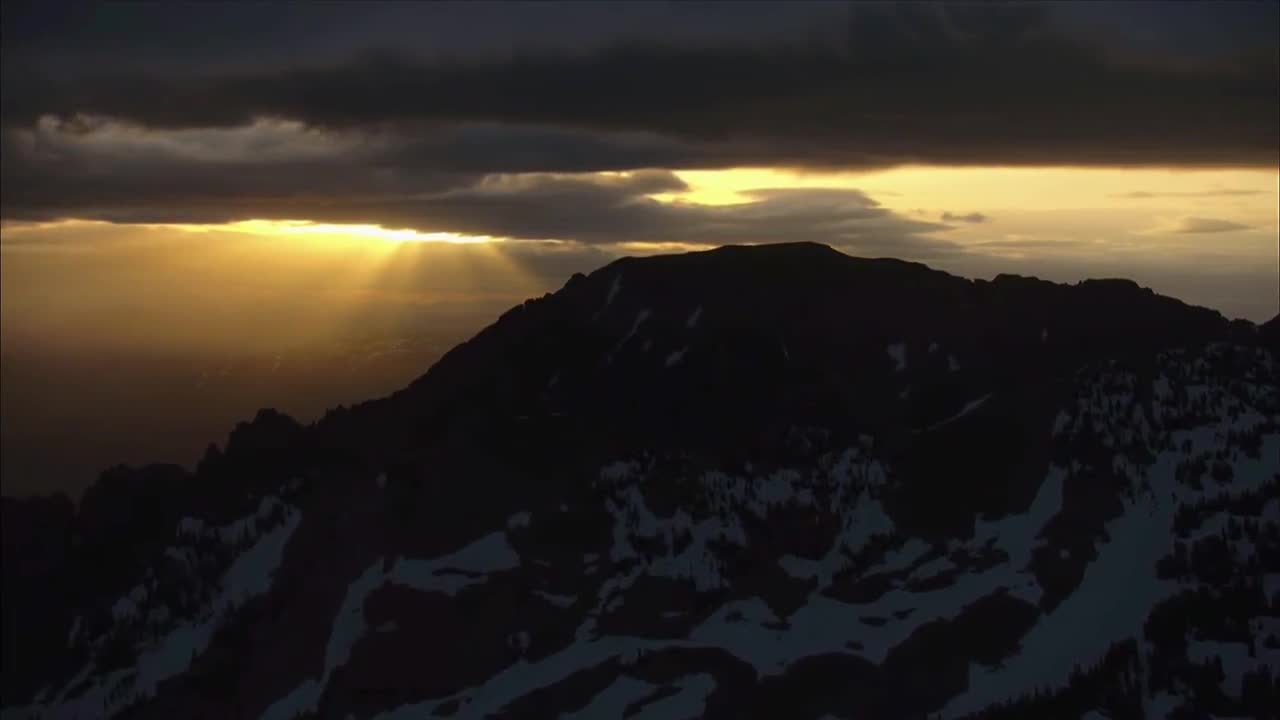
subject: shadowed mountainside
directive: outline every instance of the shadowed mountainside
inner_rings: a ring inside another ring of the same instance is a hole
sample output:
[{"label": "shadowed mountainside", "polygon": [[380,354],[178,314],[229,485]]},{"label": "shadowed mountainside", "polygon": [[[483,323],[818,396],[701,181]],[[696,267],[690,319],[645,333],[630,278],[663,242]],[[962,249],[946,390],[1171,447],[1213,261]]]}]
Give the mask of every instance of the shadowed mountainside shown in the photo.
[{"label": "shadowed mountainside", "polygon": [[[307,427],[267,409],[210,450],[192,473],[171,465],[108,470],[77,507],[62,497],[4,501],[4,706],[41,716],[216,717],[620,716],[626,707],[645,717],[896,717],[1104,713],[1132,718],[1181,707],[1186,716],[1249,713],[1275,704],[1280,620],[1280,368],[1280,317],[1259,327],[1113,279],[1062,285],[1017,276],[971,281],[908,262],[854,258],[807,242],[622,260],[512,309],[393,396],[333,411]],[[1071,639],[1071,627],[1094,627],[1093,640]]]}]

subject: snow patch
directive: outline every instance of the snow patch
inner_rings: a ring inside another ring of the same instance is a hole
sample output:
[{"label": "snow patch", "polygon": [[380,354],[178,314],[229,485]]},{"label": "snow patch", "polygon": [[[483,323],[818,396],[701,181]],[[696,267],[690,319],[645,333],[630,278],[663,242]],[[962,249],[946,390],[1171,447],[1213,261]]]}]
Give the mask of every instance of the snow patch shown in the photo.
[{"label": "snow patch", "polygon": [[1068,428],[1071,422],[1071,416],[1064,410],[1060,410],[1055,417],[1054,423],[1051,432],[1053,437],[1058,437],[1062,432]]},{"label": "snow patch", "polygon": [[[724,648],[766,676],[781,673],[796,661],[817,654],[851,654],[882,664],[889,652],[925,623],[958,615],[968,605],[1003,588],[1015,596],[1034,603],[1042,593],[1033,575],[1022,570],[1030,559],[1032,542],[1042,526],[1060,510],[1063,469],[1054,467],[1048,474],[1027,512],[980,525],[972,547],[975,552],[990,542],[1009,553],[1011,561],[982,572],[958,574],[951,584],[927,592],[913,592],[896,587],[870,603],[846,603],[817,592],[784,622],[760,598],[750,598],[725,604],[691,632],[688,638],[702,645]],[[818,577],[825,583],[833,569],[840,567],[844,560],[833,552],[818,562],[789,557],[783,561],[788,572],[802,577]],[[890,571],[916,562],[929,548],[917,539],[886,555],[875,571]],[[921,575],[948,567],[950,560],[944,557],[917,569]],[[876,532],[875,523],[855,522],[849,524],[865,537]],[[877,625],[849,622],[852,617],[887,618],[885,623]],[[892,528],[888,520],[882,528]]]},{"label": "snow patch", "polygon": [[901,571],[911,567],[931,549],[930,544],[918,538],[911,538],[902,545],[885,553],[880,563],[873,566],[866,571],[863,576],[868,576],[881,573],[889,573]]},{"label": "snow patch", "polygon": [[1250,657],[1248,645],[1242,642],[1218,642],[1189,639],[1187,643],[1187,658],[1193,662],[1202,663],[1213,661],[1216,657],[1221,659],[1224,679],[1220,687],[1229,697],[1238,700],[1242,699],[1243,679],[1244,675],[1267,665],[1274,672],[1280,665],[1280,650],[1269,649],[1261,642],[1255,642],[1256,657]]},{"label": "snow patch", "polygon": [[572,607],[577,601],[577,596],[555,594],[543,591],[533,591],[536,595],[555,607],[564,608]]},{"label": "snow patch", "polygon": [[908,576],[907,580],[920,580],[929,579],[942,574],[956,569],[956,565],[947,555],[942,555],[914,568]]},{"label": "snow patch", "polygon": [[137,604],[129,594],[121,597],[113,604],[111,612],[113,620],[120,622],[137,617],[139,610]]},{"label": "snow patch", "polygon": [[641,325],[650,317],[651,313],[647,308],[638,312],[630,328],[623,338],[619,340],[606,357],[606,364],[611,363],[613,358],[635,335],[638,331]]},{"label": "snow patch", "polygon": [[263,714],[262,720],[291,720],[296,716],[315,711],[333,672],[348,662],[353,648],[369,630],[364,614],[364,605],[368,596],[389,582],[428,592],[440,592],[452,595],[466,587],[487,581],[487,574],[513,569],[519,565],[519,557],[506,541],[505,533],[497,532],[486,536],[449,555],[432,560],[397,558],[390,571],[384,571],[384,560],[376,561],[351,583],[332,625],[326,651],[324,669],[320,678],[308,678],[292,691],[271,705]]},{"label": "snow patch", "polygon": [[219,529],[218,534],[224,543],[231,544],[245,541],[252,536],[260,520],[265,520],[283,503],[276,497],[271,495],[262,498],[256,513],[243,518]]},{"label": "snow patch", "polygon": [[606,297],[603,305],[593,315],[593,321],[598,320],[607,310],[612,304],[620,291],[622,278],[620,271],[614,277],[611,285]]},{"label": "snow patch", "polygon": [[179,522],[177,528],[177,534],[180,538],[190,536],[198,536],[202,534],[204,529],[204,523],[202,519],[191,517],[184,517]]},{"label": "snow patch", "polygon": [[638,713],[630,716],[633,720],[692,720],[703,717],[707,697],[715,690],[716,684],[714,677],[708,674],[696,674],[683,677],[673,684],[680,690],[676,693],[642,706]]},{"label": "snow patch", "polygon": [[594,697],[587,705],[575,712],[561,715],[561,720],[596,720],[600,718],[622,718],[628,706],[654,693],[659,687],[623,674],[614,683]]},{"label": "snow patch", "polygon": [[530,525],[532,516],[530,512],[526,511],[522,511],[510,516],[507,521],[507,527],[511,530],[526,528]]},{"label": "snow patch", "polygon": [[899,372],[905,369],[906,365],[906,347],[905,343],[895,343],[886,347],[886,353],[895,361],[895,372]]},{"label": "snow patch", "polygon": [[1027,512],[1023,514],[1013,514],[994,522],[985,522],[979,519],[975,524],[975,541],[984,544],[991,541],[1010,558],[1009,565],[1018,570],[1024,569],[1030,561],[1033,548],[1040,531],[1049,521],[1061,511],[1063,499],[1063,484],[1067,474],[1066,468],[1052,464],[1046,477],[1042,482]]},{"label": "snow patch", "polygon": [[441,592],[452,595],[464,588],[487,581],[486,574],[510,570],[519,566],[520,558],[508,542],[504,533],[498,532],[487,535],[453,554],[432,560],[398,558],[386,577],[389,581],[427,592]]},{"label": "snow patch", "polygon": [[[449,717],[459,720],[479,720],[496,716],[513,701],[537,689],[551,685],[580,671],[619,658],[626,664],[648,651],[671,647],[691,647],[688,642],[652,640],[626,637],[603,637],[595,640],[579,641],[558,652],[534,662],[521,658],[480,685],[440,700],[431,700],[405,705],[375,716],[377,720],[418,720],[432,715],[443,704],[459,701],[460,708]],[[584,715],[580,717],[618,717],[610,715]],[[619,688],[616,692],[621,695],[631,688]]]},{"label": "snow patch", "polygon": [[531,635],[526,631],[519,631],[509,636],[507,640],[509,647],[518,653],[522,654],[527,651],[531,641]]},{"label": "snow patch", "polygon": [[685,322],[686,328],[691,329],[697,326],[703,311],[703,306],[699,305],[690,315]]},{"label": "snow patch", "polygon": [[[1021,652],[996,669],[970,665],[968,693],[952,700],[945,708],[945,717],[958,717],[1036,688],[1053,688],[1065,684],[1075,663],[1086,664],[1102,656],[1112,644],[1140,635],[1151,608],[1177,590],[1178,584],[1156,577],[1155,563],[1169,551],[1173,535],[1171,531],[1173,517],[1179,503],[1194,502],[1201,494],[1176,481],[1175,469],[1183,456],[1182,451],[1162,451],[1135,486],[1151,489],[1125,502],[1125,512],[1106,526],[1108,541],[1098,549],[1097,559],[1087,567],[1079,586],[1050,614],[1042,617],[1020,642]],[[1260,484],[1268,468],[1250,467],[1232,491],[1237,494]],[[1025,557],[1030,552],[1028,525],[1011,531],[1010,536],[1022,541],[1001,547],[1011,554],[1020,548]],[[1175,447],[1205,428],[1175,434]],[[1280,437],[1267,436],[1262,443],[1265,449]],[[1092,629],[1087,633],[1078,632],[1083,626]],[[1116,587],[1126,588],[1124,593],[1115,593]]]},{"label": "snow patch", "polygon": [[81,617],[77,616],[73,621],[68,633],[67,646],[69,647],[73,647],[79,637],[82,621]]},{"label": "snow patch", "polygon": [[917,433],[931,431],[952,423],[957,421],[977,410],[989,400],[993,393],[989,393],[968,403],[963,408],[953,415],[932,425],[920,430],[916,430]]},{"label": "snow patch", "polygon": [[[152,697],[160,683],[188,670],[192,661],[205,651],[223,620],[250,599],[267,592],[282,560],[284,549],[301,520],[301,512],[287,507],[283,523],[259,536],[254,543],[234,560],[218,583],[219,590],[202,616],[203,620],[183,622],[141,648],[132,667],[116,670],[95,678],[77,697],[67,698],[67,693],[81,686],[94,669],[94,662],[89,662],[55,699],[52,705],[26,708],[19,715],[59,719],[111,716],[134,702]],[[145,588],[140,586],[116,603],[126,605],[130,616],[136,616],[147,595]],[[152,617],[159,609],[164,617],[168,609],[162,606],[151,610]]]}]

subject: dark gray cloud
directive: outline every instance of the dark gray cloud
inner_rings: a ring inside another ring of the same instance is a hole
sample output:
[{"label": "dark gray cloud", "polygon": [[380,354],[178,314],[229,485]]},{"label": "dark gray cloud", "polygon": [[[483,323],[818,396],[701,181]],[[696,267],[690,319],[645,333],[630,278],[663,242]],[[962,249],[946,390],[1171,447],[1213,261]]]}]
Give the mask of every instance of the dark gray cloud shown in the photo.
[{"label": "dark gray cloud", "polygon": [[[674,175],[648,171],[612,180],[581,175],[590,172],[770,166],[822,169],[885,167],[904,163],[1248,165],[1274,167],[1279,135],[1275,35],[1251,31],[1271,9],[1220,5],[1165,22],[1158,6],[1147,12],[1149,38],[1200,39],[1190,59],[1171,57],[1168,43],[1146,42],[1137,54],[1100,16],[1072,5],[768,4],[683,3],[490,5],[429,3],[373,5],[157,4],[70,5],[16,1],[4,4],[4,62],[0,68],[0,218],[28,220],[74,217],[122,222],[215,222],[253,218],[288,218],[603,244],[625,242],[752,242],[812,239],[838,244],[869,243],[873,234],[932,252],[947,246],[928,234],[946,226],[895,215],[855,192],[760,190],[747,205],[714,208],[654,202],[647,195],[676,188]],[[946,213],[944,222],[981,222],[978,214]],[[1211,29],[1203,18],[1210,10],[1221,18]]]},{"label": "dark gray cloud", "polygon": [[[685,183],[668,170],[646,170],[623,173],[444,175],[377,165],[381,148],[343,149],[336,157],[365,157],[367,164],[351,163],[344,171],[327,153],[329,139],[320,136],[314,148],[289,137],[274,144],[208,135],[129,150],[131,162],[116,164],[107,178],[91,173],[103,152],[92,143],[62,142],[56,134],[42,140],[29,137],[9,148],[24,157],[43,152],[57,162],[23,164],[27,177],[12,194],[20,200],[8,217],[32,221],[72,217],[122,223],[221,222],[248,219],[299,219],[335,223],[377,222],[385,227],[542,241],[555,240],[595,246],[635,243],[725,244],[812,240],[882,254],[946,253],[955,246],[927,235],[947,226],[898,216],[859,191],[842,189],[765,189],[750,191],[742,204],[716,206],[657,201],[648,196],[687,190]],[[220,147],[234,161],[199,164],[200,174],[182,173],[184,158],[210,145]],[[239,146],[251,147],[274,160],[258,163]],[[52,166],[66,175],[39,175]]]},{"label": "dark gray cloud", "polygon": [[889,211],[861,192],[842,189],[762,189],[748,192],[749,203],[714,206],[659,202],[644,196],[680,182],[663,183],[661,172],[639,174],[632,179],[608,183],[579,178],[521,177],[518,182],[453,191],[425,200],[416,210],[438,227],[456,232],[528,239],[561,239],[591,244],[671,242],[708,245],[792,241],[813,241],[877,251],[894,250],[908,253],[947,247],[950,243],[923,236],[946,226],[909,219]]},{"label": "dark gray cloud", "polygon": [[310,132],[294,125],[266,124],[239,130],[197,130],[159,134],[111,124],[71,131],[56,122],[42,122],[34,130],[6,131],[0,141],[0,216],[18,220],[95,219],[122,222],[217,222],[270,216],[319,204],[368,202],[373,199],[409,201],[419,195],[467,185],[479,179],[479,174],[437,169],[428,165],[408,167],[376,162],[377,156],[385,152],[380,143]]},{"label": "dark gray cloud", "polygon": [[1170,231],[1178,233],[1217,233],[1251,229],[1251,226],[1221,219],[1188,217],[1180,220]]},{"label": "dark gray cloud", "polygon": [[[954,246],[927,235],[947,226],[898,216],[858,191],[822,189],[763,189],[747,192],[747,202],[726,206],[660,202],[648,196],[687,190],[685,183],[669,170],[644,170],[621,173],[525,173],[539,165],[535,153],[513,161],[522,173],[474,173],[418,160],[446,149],[452,135],[415,141],[413,153],[398,152],[401,141],[306,128],[294,122],[263,122],[247,128],[147,131],[114,123],[67,124],[44,120],[35,130],[9,132],[4,147],[4,217],[32,221],[71,217],[120,223],[212,223],[251,219],[298,219],[337,223],[378,223],[386,227],[532,240],[558,240],[598,246],[625,243],[713,244],[813,240],[883,254],[947,252]],[[650,141],[629,136],[620,143]]]},{"label": "dark gray cloud", "polygon": [[[111,116],[153,127],[233,126],[264,116],[291,118],[315,126],[426,137],[463,123],[489,127],[486,141],[435,153],[454,166],[492,165],[485,143],[572,143],[573,152],[544,155],[546,165],[563,156],[570,167],[540,169],[604,169],[624,162],[633,167],[722,167],[747,164],[866,167],[907,163],[1005,163],[1274,165],[1278,143],[1275,36],[1240,34],[1236,46],[1207,41],[1192,66],[1170,65],[1156,47],[1138,58],[1116,56],[1123,36],[1077,31],[1079,11],[1036,5],[856,4],[847,8],[819,3],[752,11],[744,21],[731,20],[741,8],[714,4],[660,12],[631,6],[619,14],[646,18],[630,33],[606,11],[575,5],[533,10],[512,11],[541,34],[520,32],[504,12],[476,10],[389,10],[376,22],[326,7],[287,19],[280,8],[210,11],[214,28],[233,24],[234,17],[274,32],[239,30],[213,44],[240,43],[239,51],[212,55],[180,46],[184,31],[203,39],[218,35],[196,26],[200,9],[163,43],[144,39],[136,57],[123,45],[140,33],[100,20],[60,31],[44,46],[27,41],[6,54],[2,116],[6,126],[28,126],[42,114]],[[424,28],[428,53],[412,51],[412,28],[475,27],[475,52]],[[1231,28],[1268,10],[1230,4],[1214,12]],[[504,141],[503,132],[527,133],[531,127],[576,134]],[[1149,9],[1147,35],[1161,36],[1160,6]],[[614,133],[638,133],[651,139],[619,148]],[[295,59],[260,53],[297,41]],[[571,45],[569,36],[596,38],[593,28],[610,41]],[[515,53],[498,51],[497,39],[518,37]],[[363,30],[339,32],[343,16]],[[253,64],[217,58],[258,57]],[[1196,27],[1188,20],[1170,38]],[[124,59],[111,60],[110,48],[122,50]],[[337,37],[321,48],[314,38]],[[124,38],[107,42],[108,30]],[[732,32],[714,32],[724,22]]]},{"label": "dark gray cloud", "polygon": [[608,3],[495,1],[481,2],[361,2],[358,9],[338,3],[289,4],[268,2],[208,3],[201,0],[175,0],[163,3],[123,0],[101,5],[53,0],[9,0],[5,5],[4,48],[26,55],[53,56],[77,61],[143,64],[161,61],[201,67],[288,66],[297,58],[339,61],[372,48],[425,57],[480,58],[567,48],[598,49],[636,38],[661,38],[664,42],[699,45],[775,39],[813,38],[813,32],[840,24],[848,14],[846,2],[777,3],[670,0],[618,0]]},{"label": "dark gray cloud", "polygon": [[976,224],[984,223],[988,221],[989,217],[981,213],[975,212],[964,214],[960,214],[948,212],[943,212],[940,217],[943,222],[958,222]]},{"label": "dark gray cloud", "polygon": [[[550,1],[534,4],[518,1],[404,3],[400,2],[362,2],[357,10],[339,3],[292,4],[263,2],[209,3],[198,0],[173,0],[163,3],[129,0],[94,5],[76,0],[10,0],[4,4],[3,43],[7,55],[140,65],[158,62],[220,67],[288,65],[297,57],[332,60],[375,48],[428,57],[451,56],[478,58],[568,48],[597,49],[629,40],[657,39],[667,44],[696,45],[786,41],[808,45],[842,40],[850,13],[882,13],[893,8],[882,2],[731,2],[724,0],[618,0],[607,3]],[[1273,43],[1277,9],[1270,2],[1236,2],[1225,8],[1218,2],[1116,2],[1103,4],[1062,1],[1036,3],[1051,24],[1069,34],[1099,39],[1112,51],[1212,59],[1231,48]]]}]

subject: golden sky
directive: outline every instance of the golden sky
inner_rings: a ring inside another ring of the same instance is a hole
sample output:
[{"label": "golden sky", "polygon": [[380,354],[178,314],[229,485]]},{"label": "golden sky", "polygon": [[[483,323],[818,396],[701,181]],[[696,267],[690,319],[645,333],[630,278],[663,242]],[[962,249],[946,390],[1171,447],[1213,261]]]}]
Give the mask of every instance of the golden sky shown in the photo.
[{"label": "golden sky", "polygon": [[[1043,253],[1053,241],[1061,241],[1058,252],[1095,252],[1098,246],[1175,253],[1198,250],[1232,255],[1251,262],[1276,258],[1278,172],[1252,169],[1208,170],[1130,168],[1035,168],[905,167],[869,173],[820,173],[763,168],[716,171],[677,171],[677,175],[689,184],[690,191],[659,195],[666,201],[726,205],[750,200],[743,192],[761,188],[846,188],[864,191],[883,206],[907,216],[939,221],[944,212],[959,216],[983,215],[982,222],[958,222],[941,234],[970,246],[975,253],[994,252],[983,243],[1033,241]],[[1190,218],[1217,220],[1242,226],[1228,231],[1188,232]]]},{"label": "golden sky", "polygon": [[[431,312],[431,308],[471,304],[486,313],[560,286],[572,271],[589,271],[620,255],[675,251],[706,246],[674,235],[661,242],[628,242],[600,245],[468,235],[448,230],[406,230],[367,224],[315,223],[301,217],[295,221],[255,220],[229,223],[136,225],[78,221],[6,224],[1,232],[5,340],[53,342],[70,337],[118,345],[304,344],[338,336],[370,313],[392,316]],[[816,173],[763,168],[675,172],[687,189],[648,194],[666,206],[721,207],[736,212],[760,202],[759,190],[850,192],[903,221],[927,223],[907,236],[917,245],[874,245],[872,255],[931,253],[936,242],[955,249],[923,260],[942,269],[977,278],[1010,271],[1064,282],[1099,276],[1126,276],[1187,301],[1216,308],[1228,316],[1264,320],[1277,311],[1277,172],[1258,170],[1173,170],[1149,169],[904,167],[865,173]]]},{"label": "golden sky", "polygon": [[591,272],[621,255],[672,252],[734,243],[823,242],[853,255],[903,258],[974,279],[1014,272],[1066,283],[1092,277],[1127,277],[1167,295],[1257,322],[1271,318],[1280,304],[1277,5],[1273,3],[719,3],[539,3],[391,3],[373,13],[334,4],[102,5],[51,8],[47,3],[6,4],[0,149],[0,340],[7,357],[24,350],[56,353],[277,351],[332,343],[357,332],[401,337],[412,327],[481,328],[517,301],[559,288],[574,271]]}]

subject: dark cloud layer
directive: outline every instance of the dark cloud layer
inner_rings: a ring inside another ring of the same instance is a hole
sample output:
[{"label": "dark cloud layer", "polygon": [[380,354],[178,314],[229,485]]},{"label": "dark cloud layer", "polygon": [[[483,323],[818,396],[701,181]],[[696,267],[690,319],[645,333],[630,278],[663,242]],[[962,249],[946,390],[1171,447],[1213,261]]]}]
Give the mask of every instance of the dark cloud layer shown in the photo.
[{"label": "dark cloud layer", "polygon": [[1108,46],[1071,36],[1048,9],[1033,5],[911,5],[853,5],[838,39],[811,43],[671,43],[652,36],[582,52],[559,48],[459,59],[424,59],[373,43],[359,56],[336,58],[323,51],[301,56],[293,63],[231,68],[216,64],[98,65],[46,72],[38,54],[6,68],[3,116],[6,126],[28,125],[43,113],[106,115],[157,128],[240,125],[262,116],[287,117],[322,127],[436,132],[441,125],[473,123],[569,128],[582,132],[650,132],[695,146],[686,155],[638,164],[682,166],[772,163],[866,166],[912,161],[948,163],[1209,164],[1274,165],[1278,145],[1276,47],[1242,47],[1189,68],[1116,59]]},{"label": "dark cloud layer", "polygon": [[[563,173],[748,166],[867,168],[904,164],[1234,165],[1275,167],[1280,140],[1276,36],[1255,29],[1275,15],[1274,3],[1202,5],[1193,13],[1124,7],[1124,24],[1073,4],[766,4],[688,3],[505,5],[403,4],[344,6],[233,4],[91,6],[12,2],[5,6],[0,129],[0,216],[12,219],[91,218],[127,222],[194,222],[287,217],[601,243],[652,240],[724,242],[817,237],[839,243],[888,218],[865,198],[777,191],[759,195],[751,206],[718,209],[659,205],[636,185],[568,179]],[[890,237],[917,236],[934,225],[896,219]],[[492,189],[519,173],[539,174],[524,186]],[[1145,19],[1143,43],[1129,42],[1138,16]],[[951,214],[944,221],[978,222],[986,218]],[[1177,42],[1196,50],[1178,55]]]},{"label": "dark cloud layer", "polygon": [[[437,169],[429,165],[401,168],[370,159],[381,151],[377,145],[344,142],[322,134],[310,138],[295,127],[258,126],[246,132],[181,133],[178,137],[133,132],[128,128],[106,126],[78,133],[46,121],[33,131],[8,132],[0,146],[4,159],[0,174],[2,214],[6,219],[49,220],[69,217],[126,222],[219,222],[260,217],[277,217],[316,206],[357,205],[373,202],[409,201],[421,194],[465,186],[480,179],[478,174]],[[378,222],[368,216],[361,222]]]},{"label": "dark cloud layer", "polygon": [[943,227],[898,216],[858,191],[843,189],[786,189],[750,191],[749,202],[724,207],[660,202],[643,196],[647,193],[679,188],[680,182],[673,176],[655,172],[636,174],[633,178],[609,183],[546,177],[521,178],[518,183],[453,191],[425,200],[414,209],[433,223],[456,232],[528,239],[564,239],[588,244],[677,242],[708,245],[786,241],[817,241],[877,253],[935,251],[950,243],[919,236]]},{"label": "dark cloud layer", "polygon": [[861,192],[845,189],[787,189],[751,191],[749,203],[716,206],[660,202],[646,195],[683,189],[683,183],[667,171],[643,171],[621,176],[569,176],[534,174],[489,177],[464,188],[412,195],[385,194],[360,198],[278,198],[271,204],[212,203],[204,206],[191,201],[176,205],[127,203],[94,209],[92,218],[120,223],[223,222],[252,217],[262,219],[302,219],[332,223],[362,223],[373,217],[386,227],[527,240],[557,240],[592,246],[625,243],[675,243],[698,245],[800,241],[822,242],[871,254],[904,254],[923,258],[955,250],[954,244],[926,235],[946,226],[904,218],[882,207]]}]

